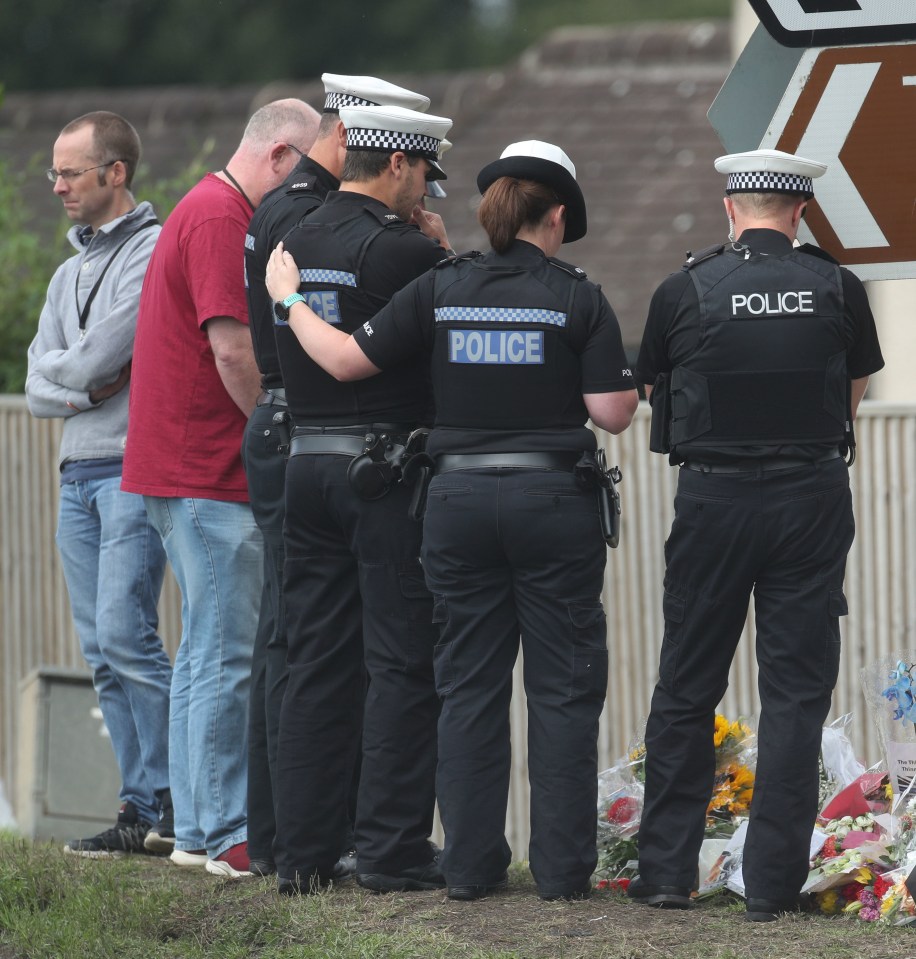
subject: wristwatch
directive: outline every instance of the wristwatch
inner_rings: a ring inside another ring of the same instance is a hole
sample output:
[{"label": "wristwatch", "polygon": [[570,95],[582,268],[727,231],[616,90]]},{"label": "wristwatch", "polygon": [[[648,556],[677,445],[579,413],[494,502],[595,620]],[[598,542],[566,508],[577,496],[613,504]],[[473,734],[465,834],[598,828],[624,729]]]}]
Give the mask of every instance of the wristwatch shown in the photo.
[{"label": "wristwatch", "polygon": [[275,316],[282,322],[288,322],[290,309],[293,304],[299,301],[306,302],[306,298],[301,294],[297,292],[290,295],[281,301],[275,301],[273,305]]}]

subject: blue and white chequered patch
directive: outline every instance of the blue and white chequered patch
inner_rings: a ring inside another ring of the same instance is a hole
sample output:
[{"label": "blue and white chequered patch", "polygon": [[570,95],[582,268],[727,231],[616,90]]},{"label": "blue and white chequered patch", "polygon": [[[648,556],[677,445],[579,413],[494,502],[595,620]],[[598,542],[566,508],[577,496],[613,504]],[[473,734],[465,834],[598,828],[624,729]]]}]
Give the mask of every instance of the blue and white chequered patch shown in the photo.
[{"label": "blue and white chequered patch", "polygon": [[255,238],[251,233],[246,233],[245,238],[245,249],[250,251],[254,251],[255,247]]},{"label": "blue and white chequered patch", "polygon": [[435,308],[435,318],[437,323],[454,322],[462,322],[538,324],[547,324],[553,326],[566,327],[567,315],[561,312],[537,308],[484,307],[459,306]]},{"label": "blue and white chequered patch", "polygon": [[344,286],[356,287],[357,285],[355,274],[347,272],[324,269],[300,269],[300,283],[332,283]]}]

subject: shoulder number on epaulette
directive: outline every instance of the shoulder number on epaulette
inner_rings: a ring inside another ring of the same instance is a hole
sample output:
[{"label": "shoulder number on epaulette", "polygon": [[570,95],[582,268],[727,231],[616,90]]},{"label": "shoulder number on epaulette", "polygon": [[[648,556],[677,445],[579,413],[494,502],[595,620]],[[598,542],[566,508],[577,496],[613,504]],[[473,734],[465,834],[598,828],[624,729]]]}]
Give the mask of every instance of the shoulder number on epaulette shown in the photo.
[{"label": "shoulder number on epaulette", "polygon": [[587,279],[587,273],[581,268],[549,256],[547,261],[552,265],[574,277],[576,280],[583,280]]},{"label": "shoulder number on epaulette", "polygon": [[448,257],[441,260],[434,264],[434,269],[441,269],[454,266],[461,262],[467,262],[481,256],[481,252],[473,250],[453,257]]},{"label": "shoulder number on epaulette", "polygon": [[292,183],[287,189],[287,193],[292,194],[292,193],[309,192],[313,191],[317,178],[318,177],[312,176]]},{"label": "shoulder number on epaulette", "polygon": [[701,262],[721,254],[725,248],[724,244],[718,244],[703,249],[695,254],[688,250],[686,260],[682,267],[685,271],[693,268]]}]

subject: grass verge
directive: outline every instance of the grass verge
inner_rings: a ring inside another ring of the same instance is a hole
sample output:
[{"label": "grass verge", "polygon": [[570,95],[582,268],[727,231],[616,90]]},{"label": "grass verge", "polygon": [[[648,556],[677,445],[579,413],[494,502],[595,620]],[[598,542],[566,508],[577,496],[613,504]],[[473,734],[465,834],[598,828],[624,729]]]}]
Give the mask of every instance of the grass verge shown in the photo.
[{"label": "grass verge", "polygon": [[277,896],[275,879],[227,882],[198,871],[178,870],[161,859],[146,856],[96,862],[65,855],[57,848],[0,836],[0,959],[199,959],[203,957],[277,959],[570,959],[785,959],[886,959],[914,954],[913,928],[888,928],[855,920],[793,915],[773,924],[746,924],[741,902],[722,896],[686,912],[660,911],[633,904],[603,891],[584,903],[546,903],[538,899],[526,868],[518,863],[511,871],[509,892],[472,903],[452,902],[440,891],[374,896],[351,884],[310,897],[288,899]]}]

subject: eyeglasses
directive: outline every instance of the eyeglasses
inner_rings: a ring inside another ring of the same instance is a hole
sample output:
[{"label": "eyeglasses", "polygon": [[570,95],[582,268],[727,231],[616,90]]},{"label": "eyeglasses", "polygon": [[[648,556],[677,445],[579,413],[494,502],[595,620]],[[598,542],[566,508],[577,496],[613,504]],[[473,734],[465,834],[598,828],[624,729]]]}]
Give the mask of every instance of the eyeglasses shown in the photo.
[{"label": "eyeglasses", "polygon": [[307,155],[297,147],[290,143],[286,143],[287,148],[295,152],[300,158],[303,158]]},{"label": "eyeglasses", "polygon": [[119,159],[115,159],[96,166],[75,171],[71,170],[63,170],[59,171],[52,168],[45,170],[47,178],[51,183],[56,183],[57,179],[71,180],[88,172],[110,166],[118,162],[127,162]]}]

